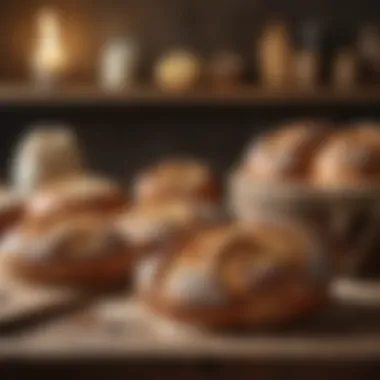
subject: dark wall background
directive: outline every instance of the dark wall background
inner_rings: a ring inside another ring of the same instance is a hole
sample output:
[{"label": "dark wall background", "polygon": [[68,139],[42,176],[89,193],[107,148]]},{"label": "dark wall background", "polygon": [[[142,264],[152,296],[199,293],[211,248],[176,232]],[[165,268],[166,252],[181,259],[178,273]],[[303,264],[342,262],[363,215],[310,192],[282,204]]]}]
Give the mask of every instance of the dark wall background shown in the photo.
[{"label": "dark wall background", "polygon": [[301,117],[328,117],[339,122],[370,118],[380,119],[380,109],[377,104],[342,106],[338,104],[322,105],[297,105],[291,106],[271,105],[252,105],[208,107],[194,106],[173,106],[169,104],[164,106],[132,107],[119,106],[79,107],[75,106],[55,107],[0,107],[0,115],[1,125],[4,129],[0,141],[0,173],[5,176],[9,157],[12,147],[26,127],[31,124],[40,122],[61,121],[70,123],[77,132],[85,149],[91,165],[93,169],[112,175],[127,185],[136,171],[158,159],[174,155],[192,155],[207,160],[218,174],[223,174],[238,159],[245,144],[254,136],[263,131],[273,127],[279,122]]}]

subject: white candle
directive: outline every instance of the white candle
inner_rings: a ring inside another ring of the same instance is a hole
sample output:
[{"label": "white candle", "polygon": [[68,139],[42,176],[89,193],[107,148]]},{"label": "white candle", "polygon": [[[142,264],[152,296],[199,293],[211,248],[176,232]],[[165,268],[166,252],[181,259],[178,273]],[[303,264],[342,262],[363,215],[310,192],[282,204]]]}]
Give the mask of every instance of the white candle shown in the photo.
[{"label": "white candle", "polygon": [[62,44],[61,30],[57,14],[52,10],[48,9],[40,12],[37,19],[38,33],[38,41],[35,53],[32,62],[35,78],[42,84],[51,84],[57,80],[62,72],[64,66],[65,60]]}]

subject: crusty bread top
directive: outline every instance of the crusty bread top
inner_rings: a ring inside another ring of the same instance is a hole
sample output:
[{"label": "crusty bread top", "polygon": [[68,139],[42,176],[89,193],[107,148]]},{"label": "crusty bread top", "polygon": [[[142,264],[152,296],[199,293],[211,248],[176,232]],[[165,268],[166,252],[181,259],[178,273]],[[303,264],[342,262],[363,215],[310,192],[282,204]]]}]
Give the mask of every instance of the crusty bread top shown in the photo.
[{"label": "crusty bread top", "polygon": [[215,181],[208,167],[196,161],[181,159],[164,161],[159,163],[148,170],[140,174],[136,180],[134,188],[134,197],[137,203],[153,203],[171,200],[188,199],[213,200],[217,197],[217,191]]},{"label": "crusty bread top", "polygon": [[313,238],[301,227],[269,221],[228,224],[200,232],[178,252],[146,260],[139,269],[141,276],[138,282],[141,291],[150,294],[167,302],[172,302],[189,307],[214,306],[220,302],[240,302],[256,295],[269,294],[269,296],[281,291],[284,287],[296,285],[300,287],[319,287],[328,281],[327,268],[324,255]]},{"label": "crusty bread top", "polygon": [[376,127],[373,125],[363,124],[338,132],[323,145],[315,158],[311,173],[313,184],[320,187],[332,187],[336,188],[366,185],[380,185],[380,126]]},{"label": "crusty bread top", "polygon": [[243,162],[243,166],[248,173],[258,180],[271,181],[308,181],[310,163],[313,159],[315,153],[327,137],[329,133],[329,129],[326,124],[307,120],[281,126],[278,130],[263,135],[261,139],[255,140],[248,148],[245,154]]},{"label": "crusty bread top", "polygon": [[42,264],[56,261],[61,262],[81,260],[91,260],[100,256],[104,256],[117,254],[121,254],[129,249],[129,245],[125,238],[119,234],[112,224],[96,215],[90,214],[83,214],[57,220],[49,226],[43,226],[35,224],[23,224],[14,228],[5,235],[0,244],[0,251],[2,255],[27,263],[35,263]]},{"label": "crusty bread top", "polygon": [[31,198],[27,205],[26,215],[28,219],[47,219],[60,217],[61,214],[69,214],[75,210],[86,211],[97,210],[106,212],[115,208],[121,208],[124,202],[124,197],[119,187],[113,182],[109,180],[95,177],[79,176],[56,182],[42,189]]}]

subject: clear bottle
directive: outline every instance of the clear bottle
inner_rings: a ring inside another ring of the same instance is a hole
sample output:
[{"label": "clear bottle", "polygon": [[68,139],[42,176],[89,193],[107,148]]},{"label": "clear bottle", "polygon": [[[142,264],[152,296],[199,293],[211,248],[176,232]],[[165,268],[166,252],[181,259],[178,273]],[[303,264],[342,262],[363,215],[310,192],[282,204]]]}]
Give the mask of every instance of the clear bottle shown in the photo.
[{"label": "clear bottle", "polygon": [[374,84],[372,82],[380,83],[380,27],[372,25],[366,25],[359,31],[358,40],[358,47],[359,57],[362,68],[364,72],[364,78],[366,82]]},{"label": "clear bottle", "polygon": [[337,52],[332,65],[332,77],[333,85],[338,88],[351,88],[356,86],[358,77],[358,63],[357,56],[353,48],[347,47],[343,47]]},{"label": "clear bottle", "polygon": [[299,87],[307,89],[312,89],[319,84],[321,72],[321,53],[322,33],[319,24],[315,22],[308,22],[303,24],[300,30],[300,47],[295,54],[294,67],[294,77],[296,85]]},{"label": "clear bottle", "polygon": [[214,88],[223,89],[230,89],[237,86],[240,82],[242,78],[244,69],[244,63],[243,58],[239,55],[231,51],[227,50],[221,50],[214,54],[211,58],[209,62],[209,75],[211,83]]},{"label": "clear bottle", "polygon": [[258,67],[260,80],[264,87],[279,88],[288,87],[292,82],[293,60],[293,48],[291,38],[285,24],[280,21],[274,21],[269,24],[259,42],[258,51]]},{"label": "clear bottle", "polygon": [[129,87],[134,83],[135,79],[137,60],[137,47],[135,43],[132,39],[123,38],[118,38],[110,39],[105,45],[101,54],[100,69],[100,84],[103,89],[111,91],[118,91]]}]

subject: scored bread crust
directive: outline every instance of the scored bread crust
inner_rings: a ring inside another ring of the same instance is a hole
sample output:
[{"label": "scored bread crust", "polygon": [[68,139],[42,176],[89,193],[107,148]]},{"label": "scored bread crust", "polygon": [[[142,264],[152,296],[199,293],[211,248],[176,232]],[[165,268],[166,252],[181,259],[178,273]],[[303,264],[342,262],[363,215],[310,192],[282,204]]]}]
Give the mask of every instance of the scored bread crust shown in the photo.
[{"label": "scored bread crust", "polygon": [[52,285],[58,284],[67,285],[106,285],[116,282],[126,280],[132,269],[136,258],[135,252],[131,244],[116,229],[112,218],[101,217],[97,212],[87,212],[58,218],[48,223],[35,223],[28,220],[10,230],[3,238],[0,245],[0,252],[3,267],[15,277],[24,281]]},{"label": "scored bread crust", "polygon": [[143,252],[168,248],[177,243],[190,236],[198,230],[220,222],[221,216],[218,207],[196,203],[183,201],[173,201],[171,202],[160,203],[145,205],[138,205],[127,210],[120,215],[117,219],[116,224],[121,234]]},{"label": "scored bread crust", "polygon": [[98,212],[105,215],[112,215],[119,212],[125,207],[126,203],[124,195],[119,187],[113,182],[106,179],[96,177],[84,176],[82,177],[74,177],[55,182],[35,194],[29,201],[26,208],[26,219],[35,222],[48,222],[69,216],[75,213],[89,212]]},{"label": "scored bread crust", "polygon": [[276,131],[266,133],[248,146],[238,170],[239,175],[254,179],[259,182],[301,185],[323,191],[378,187],[380,183],[380,125],[376,123],[364,122],[332,128],[332,125],[322,121],[301,120],[296,122],[280,126]]},{"label": "scored bread crust", "polygon": [[137,178],[134,185],[134,198],[137,204],[151,204],[183,199],[188,200],[196,200],[202,202],[216,202],[219,198],[219,190],[216,181],[209,168],[205,165],[197,161],[182,159],[162,161],[140,174]]},{"label": "scored bread crust", "polygon": [[296,122],[281,126],[278,130],[264,134],[261,138],[250,144],[243,158],[243,169],[248,174],[258,180],[267,181],[299,181],[303,182],[308,180],[309,170],[314,155],[329,136],[331,131],[330,125],[325,122],[309,120],[301,120]]},{"label": "scored bread crust", "polygon": [[[297,317],[311,313],[327,302],[328,298],[326,288],[328,281],[328,271],[324,261],[323,253],[318,250],[313,240],[309,241],[301,231],[269,222],[238,223],[217,227],[201,232],[181,249],[171,255],[165,254],[147,259],[140,263],[138,281],[138,293],[144,304],[154,311],[179,322],[212,326],[245,325],[260,325],[282,323]],[[277,246],[273,234],[277,234],[280,242]]]},{"label": "scored bread crust", "polygon": [[133,269],[133,259],[124,252],[120,252],[120,254],[112,257],[104,257],[98,258],[89,262],[71,262],[67,263],[53,262],[41,265],[24,261],[20,259],[13,259],[6,262],[7,268],[10,273],[23,281],[38,284],[59,285],[76,286],[74,285],[93,286],[100,286],[127,281],[127,274]]},{"label": "scored bread crust", "polygon": [[316,154],[311,171],[311,176],[313,184],[319,188],[326,189],[343,189],[380,186],[380,131],[379,126],[364,124],[354,126],[345,130],[338,132],[321,147],[320,151]]}]

